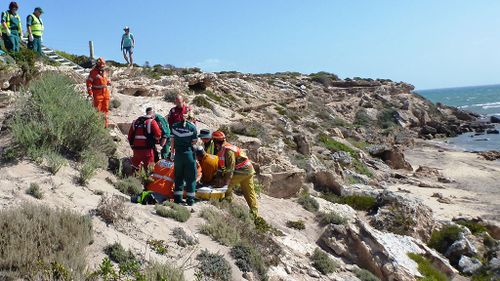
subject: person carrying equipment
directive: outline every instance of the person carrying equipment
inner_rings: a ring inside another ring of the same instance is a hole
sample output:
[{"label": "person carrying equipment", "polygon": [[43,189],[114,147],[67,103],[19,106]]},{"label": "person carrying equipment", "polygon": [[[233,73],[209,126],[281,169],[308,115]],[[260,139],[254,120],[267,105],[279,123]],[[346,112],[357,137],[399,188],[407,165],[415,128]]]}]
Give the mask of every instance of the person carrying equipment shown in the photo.
[{"label": "person carrying equipment", "polygon": [[135,39],[132,33],[130,33],[130,29],[127,25],[124,29],[124,33],[125,32],[122,36],[121,43],[121,49],[123,53],[123,55],[126,61],[129,66],[133,66],[133,50],[135,47]]},{"label": "person carrying equipment", "polygon": [[216,177],[218,170],[218,156],[207,153],[202,146],[197,146],[195,149],[196,158],[201,167],[202,175],[200,181],[201,185],[212,185]]},{"label": "person carrying equipment", "polygon": [[191,111],[191,107],[187,105],[186,104],[184,99],[182,95],[178,95],[175,100],[175,107],[171,108],[168,115],[168,122],[171,129],[175,123],[182,122],[183,120],[183,116]]},{"label": "person carrying equipment", "polygon": [[143,164],[145,169],[154,164],[154,151],[156,143],[160,140],[162,133],[153,116],[149,115],[145,115],[140,117],[132,122],[131,126],[128,133],[128,140],[133,152],[133,156],[131,160],[132,165],[136,171],[140,169]]},{"label": "person carrying equipment", "polygon": [[204,145],[204,149],[206,153],[213,155],[215,155],[217,154],[215,150],[214,142],[212,139],[212,134],[210,130],[206,129],[201,129],[198,137],[201,139]]},{"label": "person carrying equipment", "polygon": [[196,162],[194,158],[193,146],[197,141],[197,129],[194,123],[195,119],[193,114],[191,113],[181,115],[183,120],[172,125],[171,131],[175,153],[174,159],[175,171],[175,180],[174,203],[183,203],[184,183],[186,188],[186,202],[190,207],[194,204],[196,185],[196,181],[197,171]]},{"label": "person carrying equipment", "polygon": [[160,128],[162,132],[162,135],[159,143],[162,148],[161,147],[160,155],[155,147],[154,152],[154,156],[155,162],[157,162],[161,159],[167,159],[168,156],[170,152],[170,143],[171,145],[170,136],[170,129],[168,123],[165,118],[160,115],[156,113],[152,107],[148,107],[146,110],[146,115],[154,116],[153,117],[154,119]]},{"label": "person carrying equipment", "polygon": [[1,17],[1,28],[2,38],[5,44],[5,48],[9,51],[16,52],[20,52],[21,39],[23,35],[22,28],[21,20],[19,15],[17,12],[19,8],[17,2],[11,2],[9,5],[9,10],[2,12]]},{"label": "person carrying equipment", "polygon": [[253,217],[258,217],[258,208],[257,197],[254,185],[254,177],[255,171],[251,162],[243,151],[238,147],[227,142],[224,132],[217,131],[212,134],[212,139],[214,140],[215,148],[218,152],[218,168],[223,180],[224,187],[227,187],[226,198],[231,201],[234,187],[239,185],[246,201],[250,209],[250,212]]},{"label": "person carrying equipment", "polygon": [[42,38],[44,30],[44,25],[41,16],[43,12],[42,8],[38,7],[34,9],[33,14],[29,15],[27,18],[28,45],[29,48],[40,55],[43,55],[42,48]]},{"label": "person carrying equipment", "polygon": [[88,94],[93,100],[93,106],[100,112],[104,114],[105,120],[105,127],[108,128],[108,116],[110,96],[110,92],[108,88],[111,85],[105,69],[106,62],[102,57],[97,60],[95,67],[91,70],[89,75],[86,81]]}]

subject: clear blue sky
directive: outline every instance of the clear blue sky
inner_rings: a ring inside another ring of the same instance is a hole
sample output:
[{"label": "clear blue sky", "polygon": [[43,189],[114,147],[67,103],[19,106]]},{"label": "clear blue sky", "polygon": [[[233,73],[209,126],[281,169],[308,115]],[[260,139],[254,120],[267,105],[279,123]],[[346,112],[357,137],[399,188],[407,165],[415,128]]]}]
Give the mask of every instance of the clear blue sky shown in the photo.
[{"label": "clear blue sky", "polygon": [[78,54],[88,54],[88,40],[94,40],[97,55],[121,61],[120,42],[123,26],[128,25],[137,39],[136,58],[138,63],[150,62],[180,66],[197,66],[207,71],[236,70],[243,72],[262,73],[284,71],[314,72],[323,70],[335,73],[342,77],[360,77],[386,78],[413,83],[419,89],[500,83],[500,0],[421,0],[417,1],[385,0],[252,0],[191,0],[173,1],[89,0],[83,1],[53,0],[25,1],[19,0],[21,16],[26,16],[37,5],[44,7],[46,31],[44,39],[48,46]]}]

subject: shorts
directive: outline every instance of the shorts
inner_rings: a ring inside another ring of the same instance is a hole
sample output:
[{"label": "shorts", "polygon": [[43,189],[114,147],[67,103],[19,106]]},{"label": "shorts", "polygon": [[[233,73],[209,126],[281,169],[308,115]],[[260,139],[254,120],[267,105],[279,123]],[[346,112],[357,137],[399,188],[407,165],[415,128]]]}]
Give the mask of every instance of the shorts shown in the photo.
[{"label": "shorts", "polygon": [[133,50],[131,46],[127,47],[124,47],[123,49],[125,53],[127,53],[132,54],[133,52]]}]

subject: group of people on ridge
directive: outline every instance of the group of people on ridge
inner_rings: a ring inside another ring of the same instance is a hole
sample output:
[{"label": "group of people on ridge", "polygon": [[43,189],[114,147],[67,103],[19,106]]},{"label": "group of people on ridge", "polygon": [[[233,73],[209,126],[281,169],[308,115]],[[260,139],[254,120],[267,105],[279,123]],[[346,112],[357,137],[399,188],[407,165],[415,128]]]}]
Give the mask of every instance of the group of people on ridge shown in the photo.
[{"label": "group of people on ridge", "polygon": [[[21,18],[18,13],[19,7],[16,2],[11,2],[9,5],[8,10],[1,13],[1,36],[6,50],[10,52],[19,52],[23,36],[23,32]],[[41,16],[43,13],[43,9],[39,7],[36,7],[33,13],[27,16],[26,22],[28,42],[28,48],[36,52],[40,55],[42,55],[42,40],[44,29],[44,25]]]}]

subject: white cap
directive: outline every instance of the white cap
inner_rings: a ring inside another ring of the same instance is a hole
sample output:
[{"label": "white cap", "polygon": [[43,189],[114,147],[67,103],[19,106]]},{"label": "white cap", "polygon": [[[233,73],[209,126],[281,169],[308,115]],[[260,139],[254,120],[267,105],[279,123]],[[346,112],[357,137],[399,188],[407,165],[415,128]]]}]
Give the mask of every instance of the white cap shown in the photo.
[{"label": "white cap", "polygon": [[126,26],[125,25],[124,30],[129,30],[129,28],[130,27]]}]

